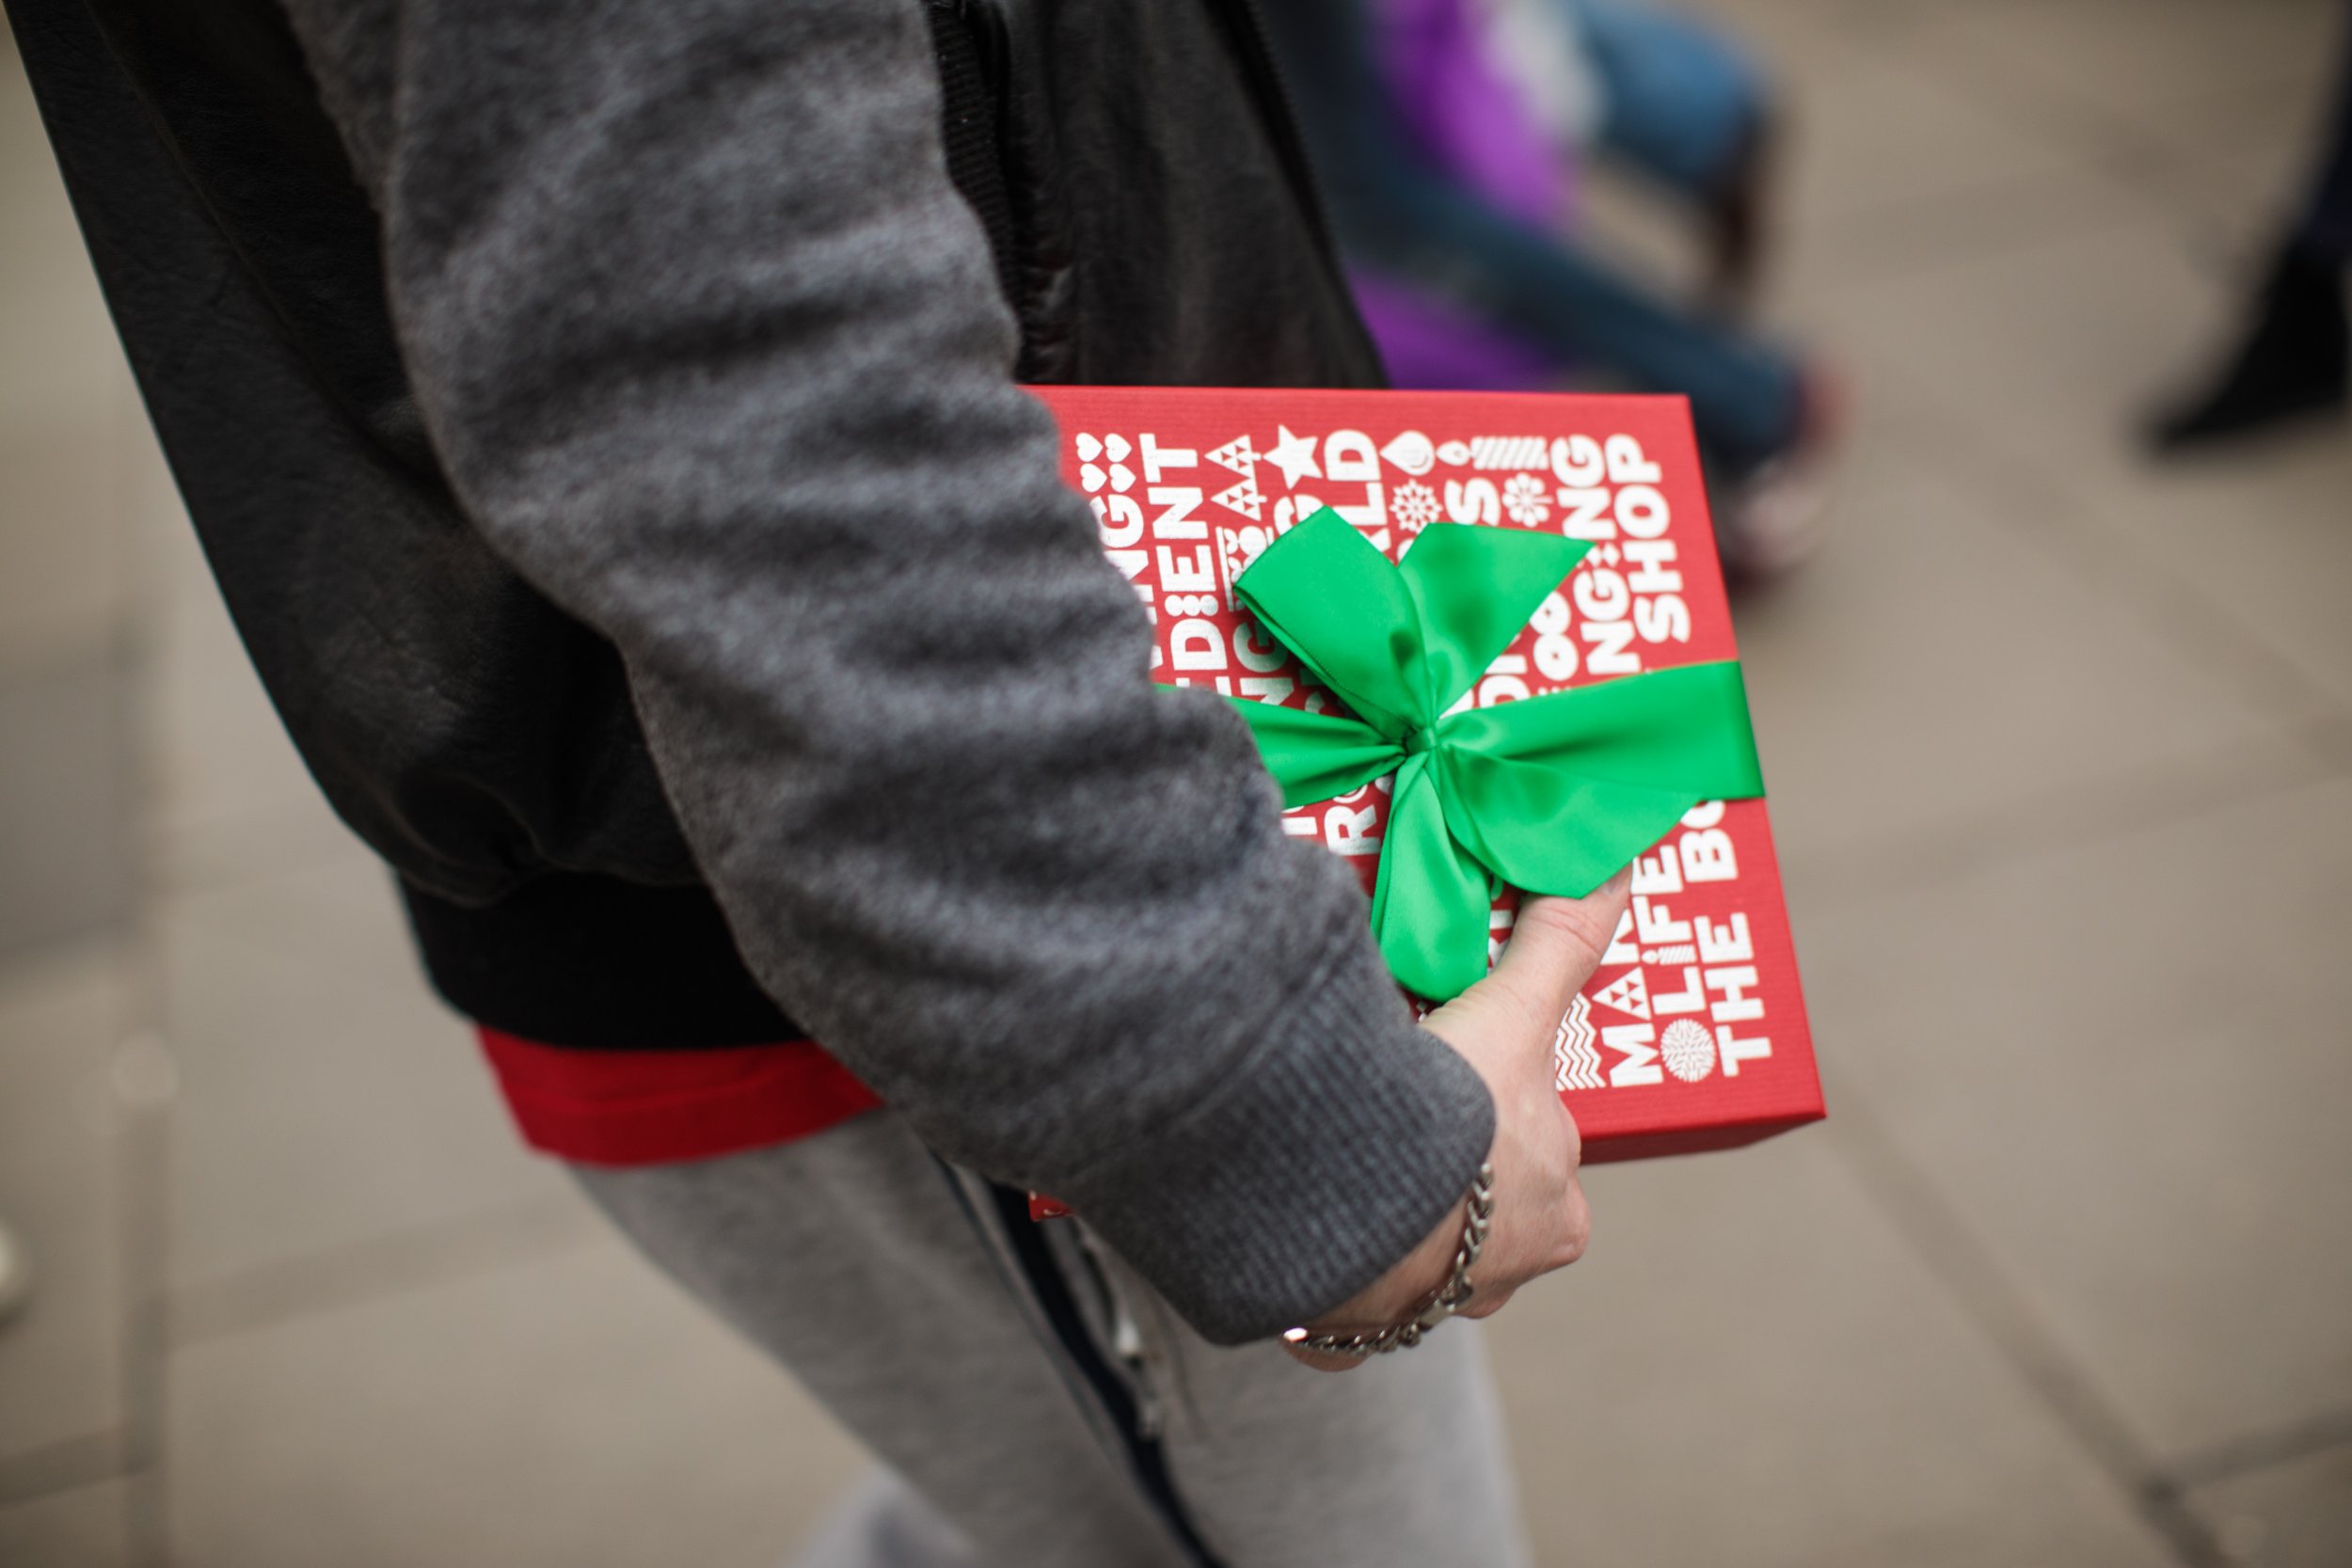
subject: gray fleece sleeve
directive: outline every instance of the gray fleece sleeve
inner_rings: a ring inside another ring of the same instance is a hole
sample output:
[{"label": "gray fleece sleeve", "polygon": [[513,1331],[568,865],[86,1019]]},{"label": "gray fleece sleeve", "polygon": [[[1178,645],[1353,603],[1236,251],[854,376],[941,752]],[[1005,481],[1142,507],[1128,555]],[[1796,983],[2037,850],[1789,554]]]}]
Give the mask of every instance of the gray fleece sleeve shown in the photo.
[{"label": "gray fleece sleeve", "polygon": [[1243,726],[1216,697],[1152,688],[1144,612],[1102,555],[1089,509],[1057,482],[1052,422],[1009,378],[1015,343],[978,225],[946,178],[929,41],[917,0],[416,0],[399,5],[388,116],[373,126],[394,312],[422,410],[469,514],[523,574],[620,647],[666,787],[754,971],[783,1005],[950,1159],[1068,1198],[1209,1338],[1229,1342],[1279,1331],[1366,1285],[1440,1220],[1487,1150],[1493,1109],[1473,1070],[1409,1021],[1369,942],[1361,895],[1338,860],[1279,832],[1276,797]]}]

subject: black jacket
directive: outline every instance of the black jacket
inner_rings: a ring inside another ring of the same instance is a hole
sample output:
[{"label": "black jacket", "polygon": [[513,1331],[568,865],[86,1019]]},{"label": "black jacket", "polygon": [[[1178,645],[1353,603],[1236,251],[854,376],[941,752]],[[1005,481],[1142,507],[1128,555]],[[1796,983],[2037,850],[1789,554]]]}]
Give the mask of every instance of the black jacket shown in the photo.
[{"label": "black jacket", "polygon": [[[98,271],[172,467],[247,650],[298,748],[338,813],[397,870],[434,983],[455,1007],[485,1023],[554,1044],[638,1048],[751,1043],[798,1033],[745,970],[662,794],[612,646],[546,600],[486,546],[460,512],[417,414],[388,317],[376,220],[275,0],[8,0],[9,15]],[[1107,384],[1375,386],[1378,361],[1349,305],[1251,0],[929,0],[944,92],[944,140],[954,182],[986,226],[1002,287],[1021,327],[1023,380]]]}]

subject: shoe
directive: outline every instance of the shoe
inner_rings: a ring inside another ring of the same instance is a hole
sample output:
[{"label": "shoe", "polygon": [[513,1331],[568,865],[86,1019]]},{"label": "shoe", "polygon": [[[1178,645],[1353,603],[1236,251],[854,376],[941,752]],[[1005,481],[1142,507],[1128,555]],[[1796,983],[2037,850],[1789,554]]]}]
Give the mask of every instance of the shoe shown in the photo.
[{"label": "shoe", "polygon": [[4,1323],[19,1311],[31,1294],[32,1275],[29,1258],[13,1231],[0,1223],[0,1323]]},{"label": "shoe", "polygon": [[2158,455],[2180,455],[2226,438],[2262,431],[2292,419],[2344,406],[2352,390],[2352,330],[2347,327],[2342,262],[2290,245],[2281,255],[2257,299],[2251,328],[2216,385],[2151,421],[2148,443]]},{"label": "shoe", "polygon": [[1816,362],[1801,372],[1798,433],[1788,448],[1731,484],[1719,512],[1717,545],[1726,576],[1736,583],[1756,584],[1788,574],[1816,552],[1826,539],[1831,474],[1851,423],[1851,389],[1844,373]]}]

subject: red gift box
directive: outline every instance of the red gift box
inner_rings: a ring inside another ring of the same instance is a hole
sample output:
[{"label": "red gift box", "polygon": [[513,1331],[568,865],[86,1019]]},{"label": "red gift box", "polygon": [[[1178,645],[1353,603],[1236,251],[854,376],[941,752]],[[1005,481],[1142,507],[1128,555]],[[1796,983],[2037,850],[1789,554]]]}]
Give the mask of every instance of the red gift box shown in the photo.
[{"label": "red gift box", "polygon": [[[1233,580],[1273,538],[1328,505],[1393,561],[1427,524],[1443,521],[1552,531],[1595,546],[1473,689],[1480,706],[1677,665],[1738,657],[1686,404],[1675,397],[1080,388],[1036,388],[1061,426],[1064,477],[1091,501],[1107,552],[1154,618],[1154,679],[1296,706],[1331,702],[1235,603]],[[1635,863],[1632,907],[1598,971],[1561,1025],[1554,1077],[1594,1163],[1738,1147],[1824,1115],[1765,800],[1704,803]],[[1387,781],[1286,813],[1285,828],[1349,858],[1371,889],[1388,811]],[[1515,901],[1507,892],[1493,911],[1490,953],[1507,938]]]}]

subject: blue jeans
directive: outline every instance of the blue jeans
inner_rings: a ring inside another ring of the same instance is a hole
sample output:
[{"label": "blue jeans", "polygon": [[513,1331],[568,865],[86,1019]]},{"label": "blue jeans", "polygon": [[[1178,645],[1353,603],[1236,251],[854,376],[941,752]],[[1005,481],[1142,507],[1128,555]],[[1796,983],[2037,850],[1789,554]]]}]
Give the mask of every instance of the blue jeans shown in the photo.
[{"label": "blue jeans", "polygon": [[1353,267],[1438,295],[1560,361],[1611,373],[1641,389],[1686,394],[1701,445],[1721,473],[1735,478],[1788,448],[1799,426],[1800,374],[1790,356],[1763,340],[1679,308],[1581,250],[1494,210],[1430,164],[1397,116],[1373,57],[1364,0],[1268,0],[1267,20],[1342,245]]},{"label": "blue jeans", "polygon": [[1580,40],[1604,101],[1597,139],[1601,150],[1615,154],[1678,193],[1704,197],[1721,184],[1763,119],[1770,88],[1753,60],[1723,35],[1693,19],[1635,0],[1552,0]]}]

